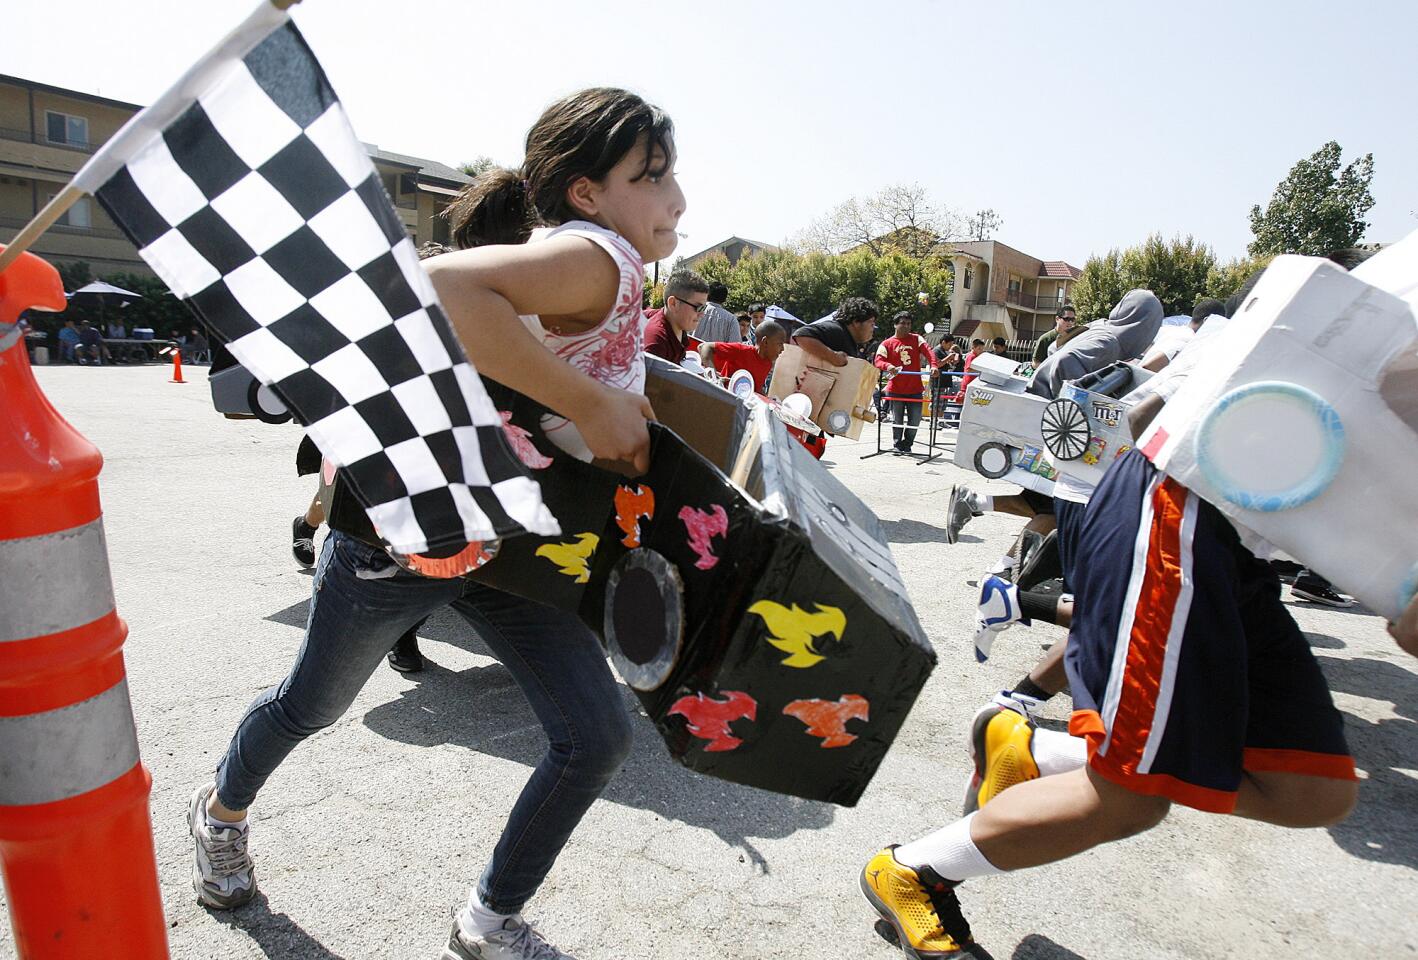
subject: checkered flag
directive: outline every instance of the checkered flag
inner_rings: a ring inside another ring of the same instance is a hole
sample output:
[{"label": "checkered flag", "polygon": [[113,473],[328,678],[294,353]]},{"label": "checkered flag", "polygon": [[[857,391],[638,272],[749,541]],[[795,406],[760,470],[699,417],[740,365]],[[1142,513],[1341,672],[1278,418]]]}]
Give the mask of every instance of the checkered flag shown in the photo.
[{"label": "checkered flag", "polygon": [[504,438],[501,418],[469,364],[384,188],[316,59],[284,11],[264,6],[106,146],[75,178],[75,185],[95,195],[161,278],[226,344],[235,358],[282,397],[324,455],[342,469],[380,535],[397,554],[442,552],[472,541],[559,530],[530,476]]}]

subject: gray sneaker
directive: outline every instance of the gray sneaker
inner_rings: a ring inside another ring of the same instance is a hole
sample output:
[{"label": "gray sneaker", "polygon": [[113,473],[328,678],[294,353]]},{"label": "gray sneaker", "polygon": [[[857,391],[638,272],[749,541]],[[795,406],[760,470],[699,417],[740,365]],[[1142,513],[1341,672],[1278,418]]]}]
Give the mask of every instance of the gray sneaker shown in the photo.
[{"label": "gray sneaker", "polygon": [[254,864],[248,853],[248,828],[214,828],[209,824],[206,813],[207,802],[215,784],[207,784],[197,789],[190,802],[188,815],[189,831],[195,841],[195,855],[193,871],[193,885],[199,903],[213,909],[233,909],[250,901],[257,892]]},{"label": "gray sneaker", "polygon": [[960,531],[971,519],[982,515],[978,496],[963,484],[956,484],[951,487],[948,497],[946,514],[947,524],[945,532],[947,543],[952,545],[958,542]]},{"label": "gray sneaker", "polygon": [[469,937],[462,929],[455,914],[448,944],[441,955],[441,960],[576,960],[570,954],[566,954],[550,944],[528,923],[519,915],[509,918],[502,929],[480,937]]}]

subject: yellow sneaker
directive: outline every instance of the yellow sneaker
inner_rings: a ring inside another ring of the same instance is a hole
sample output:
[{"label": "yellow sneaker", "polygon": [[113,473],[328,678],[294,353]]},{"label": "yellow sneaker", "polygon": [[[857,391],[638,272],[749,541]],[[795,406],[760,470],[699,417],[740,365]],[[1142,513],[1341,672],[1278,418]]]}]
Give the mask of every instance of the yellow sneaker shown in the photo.
[{"label": "yellow sneaker", "polygon": [[1033,725],[1024,713],[991,704],[977,713],[972,726],[970,751],[975,767],[965,798],[964,812],[968,814],[980,808],[1004,790],[1019,783],[1038,778],[1040,774],[1031,752]]},{"label": "yellow sneaker", "polygon": [[[860,884],[864,895],[896,936],[886,938],[898,944],[906,955],[921,960],[928,958],[959,958],[979,955],[975,950],[969,927],[962,914],[952,884],[942,879],[927,866],[917,870],[899,863],[894,856],[895,844],[878,852],[863,869]],[[879,922],[878,930],[886,935]]]}]

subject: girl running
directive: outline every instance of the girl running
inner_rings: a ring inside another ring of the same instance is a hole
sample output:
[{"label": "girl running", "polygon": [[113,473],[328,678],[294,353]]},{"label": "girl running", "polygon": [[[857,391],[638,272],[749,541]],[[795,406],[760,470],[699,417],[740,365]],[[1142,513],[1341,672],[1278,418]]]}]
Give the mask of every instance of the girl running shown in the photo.
[{"label": "girl running", "polygon": [[[267,778],[299,743],[340,718],[401,633],[447,603],[465,618],[515,678],[546,731],[550,746],[515,803],[484,872],[456,917],[444,960],[555,960],[569,956],[548,944],[520,915],[582,817],[622,764],[631,746],[631,729],[616,684],[595,636],[573,615],[469,581],[424,579],[397,569],[367,529],[342,529],[336,519],[318,562],[306,635],[288,676],[249,706],[211,783],[195,791],[188,822],[195,841],[194,886],[201,904],[227,910],[251,900],[257,888],[248,842],[247,811]],[[482,374],[532,398],[560,416],[546,426],[558,445],[571,452],[648,467],[650,405],[642,393],[643,263],[672,253],[685,200],[674,179],[673,123],[661,110],[622,90],[599,88],[578,92],[550,106],[529,132],[521,169],[491,171],[478,178],[449,209],[461,250],[428,261],[427,269],[466,352]]]}]

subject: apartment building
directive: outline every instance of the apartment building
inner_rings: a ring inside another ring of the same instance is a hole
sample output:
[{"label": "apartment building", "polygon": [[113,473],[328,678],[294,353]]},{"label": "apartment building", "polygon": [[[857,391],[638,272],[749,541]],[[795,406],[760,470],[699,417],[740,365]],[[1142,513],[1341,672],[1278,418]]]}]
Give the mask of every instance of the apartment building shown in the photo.
[{"label": "apartment building", "polygon": [[[94,152],[142,108],[138,105],[0,74],[0,243],[7,243],[61,189]],[[366,143],[371,158],[410,236],[417,242],[448,242],[448,223],[438,215],[471,178],[442,163],[383,150]],[[88,197],[79,200],[30,249],[52,263],[89,262],[95,277],[114,272],[153,273],[96,201]]]},{"label": "apartment building", "polygon": [[1036,338],[1052,327],[1057,308],[1071,302],[1072,289],[1082,271],[1061,260],[1041,260],[994,240],[955,242],[950,255],[954,272],[954,285],[951,302],[952,336],[978,336],[988,340],[1000,335],[1008,340],[1026,340]]}]

